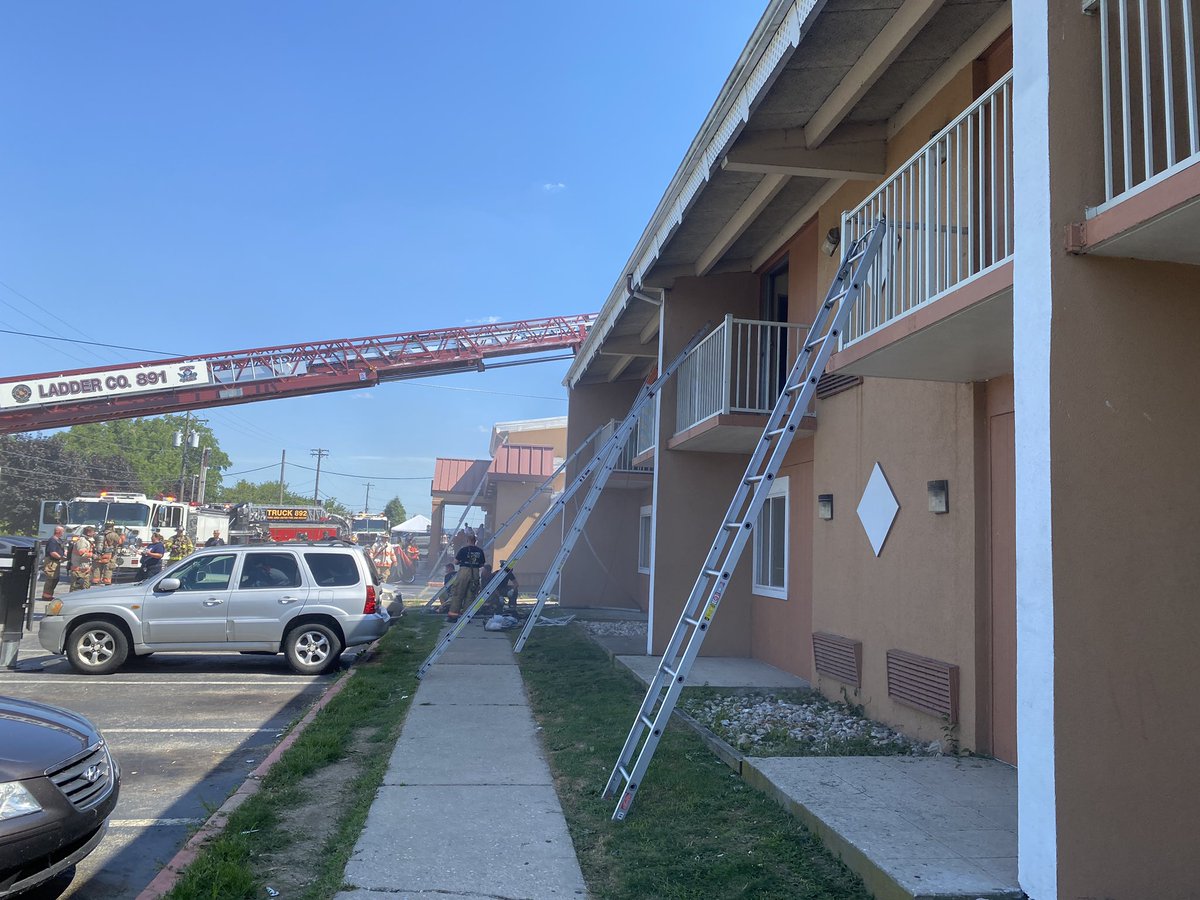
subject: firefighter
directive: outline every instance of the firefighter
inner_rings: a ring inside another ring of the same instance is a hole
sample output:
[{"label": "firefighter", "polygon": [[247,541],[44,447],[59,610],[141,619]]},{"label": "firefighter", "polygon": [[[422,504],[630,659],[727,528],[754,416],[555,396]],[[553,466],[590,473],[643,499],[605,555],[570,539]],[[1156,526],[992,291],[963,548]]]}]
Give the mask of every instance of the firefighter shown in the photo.
[{"label": "firefighter", "polygon": [[71,538],[69,549],[69,572],[71,577],[70,592],[86,589],[90,586],[91,582],[92,561],[96,550],[93,542],[96,529],[92,526],[85,526],[80,534],[76,535]]},{"label": "firefighter", "polygon": [[396,555],[390,542],[385,538],[380,538],[371,551],[371,557],[379,574],[381,583],[388,582],[392,568],[396,562]]},{"label": "firefighter", "polygon": [[94,556],[91,577],[91,586],[111,585],[115,566],[116,555],[122,542],[122,536],[116,532],[115,521],[106,521],[103,526],[103,533],[96,541],[96,552]]},{"label": "firefighter", "polygon": [[181,525],[167,544],[168,554],[168,565],[178,562],[190,555],[195,549],[193,542],[185,532]]}]

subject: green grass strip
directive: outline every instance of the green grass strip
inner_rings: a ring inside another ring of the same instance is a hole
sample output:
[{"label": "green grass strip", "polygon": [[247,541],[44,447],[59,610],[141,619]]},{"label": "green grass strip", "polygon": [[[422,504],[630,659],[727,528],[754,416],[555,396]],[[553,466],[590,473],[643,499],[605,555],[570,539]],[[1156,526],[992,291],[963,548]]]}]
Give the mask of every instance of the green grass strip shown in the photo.
[{"label": "green grass strip", "polygon": [[518,658],[536,717],[543,728],[544,742],[579,861],[592,895],[610,900],[654,898],[789,898],[793,900],[870,900],[861,880],[830,854],[804,826],[718,761],[694,733],[674,723],[663,737],[631,813],[622,824],[609,821],[616,801],[599,798],[646,691],[630,674],[614,668],[607,655],[576,628],[540,629]]},{"label": "green grass strip", "polygon": [[294,839],[280,824],[281,814],[299,801],[306,778],[320,769],[346,758],[356,736],[366,735],[371,751],[361,755],[358,771],[347,790],[322,811],[324,815],[339,817],[337,825],[318,858],[313,859],[305,900],[322,900],[336,894],[341,886],[345,866],[365,822],[417,685],[416,670],[433,646],[440,620],[409,615],[393,625],[368,662],[358,664],[349,684],[319,714],[264,778],[261,789],[232,813],[222,834],[207,844],[166,897],[171,900],[258,900],[266,895],[264,877],[258,863],[265,855]]}]

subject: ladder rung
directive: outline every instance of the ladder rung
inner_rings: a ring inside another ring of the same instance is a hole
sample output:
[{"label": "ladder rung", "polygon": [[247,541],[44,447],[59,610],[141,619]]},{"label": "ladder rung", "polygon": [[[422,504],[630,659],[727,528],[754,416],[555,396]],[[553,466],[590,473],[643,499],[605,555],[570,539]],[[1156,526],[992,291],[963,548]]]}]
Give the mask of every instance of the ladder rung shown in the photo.
[{"label": "ladder rung", "polygon": [[704,574],[710,577],[722,577],[723,573],[720,569],[706,569]]},{"label": "ladder rung", "polygon": [[627,784],[631,781],[631,776],[627,769],[623,766],[619,766],[618,769],[619,772]]},{"label": "ladder rung", "polygon": [[743,523],[739,521],[735,522],[727,522],[723,523],[723,527],[730,530],[737,531],[744,527]]},{"label": "ladder rung", "polygon": [[827,334],[816,338],[805,345],[805,349],[808,350],[821,345],[826,341],[829,335]]},{"label": "ladder rung", "polygon": [[640,716],[640,720],[649,728],[653,729],[654,721],[647,715],[644,714]]},{"label": "ladder rung", "polygon": [[787,430],[783,428],[778,428],[766,432],[765,436],[768,438],[773,438],[778,436],[784,433]]}]

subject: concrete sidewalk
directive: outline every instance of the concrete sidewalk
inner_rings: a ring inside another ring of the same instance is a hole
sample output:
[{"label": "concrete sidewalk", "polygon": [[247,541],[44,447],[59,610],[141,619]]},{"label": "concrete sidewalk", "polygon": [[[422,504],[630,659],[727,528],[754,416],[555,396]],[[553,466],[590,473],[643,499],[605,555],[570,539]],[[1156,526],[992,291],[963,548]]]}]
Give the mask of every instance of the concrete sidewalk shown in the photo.
[{"label": "concrete sidewalk", "polygon": [[338,895],[339,900],[376,900],[449,895],[466,900],[489,898],[561,898],[586,896],[586,889],[507,635],[472,625],[465,629],[420,684],[380,788],[345,873],[344,883],[354,886]]}]

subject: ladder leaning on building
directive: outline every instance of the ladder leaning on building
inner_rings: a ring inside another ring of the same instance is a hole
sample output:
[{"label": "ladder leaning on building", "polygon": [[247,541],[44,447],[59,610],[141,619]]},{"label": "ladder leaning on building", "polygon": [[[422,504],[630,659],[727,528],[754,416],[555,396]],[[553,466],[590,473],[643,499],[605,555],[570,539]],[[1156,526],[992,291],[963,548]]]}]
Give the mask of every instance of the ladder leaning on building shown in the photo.
[{"label": "ladder leaning on building", "polygon": [[704,562],[602,796],[612,797],[624,783],[613,818],[616,822],[625,819],[722,598],[802,418],[812,403],[820,376],[837,344],[867,275],[878,254],[888,227],[883,218],[850,246],[770,414],[761,437]]}]

